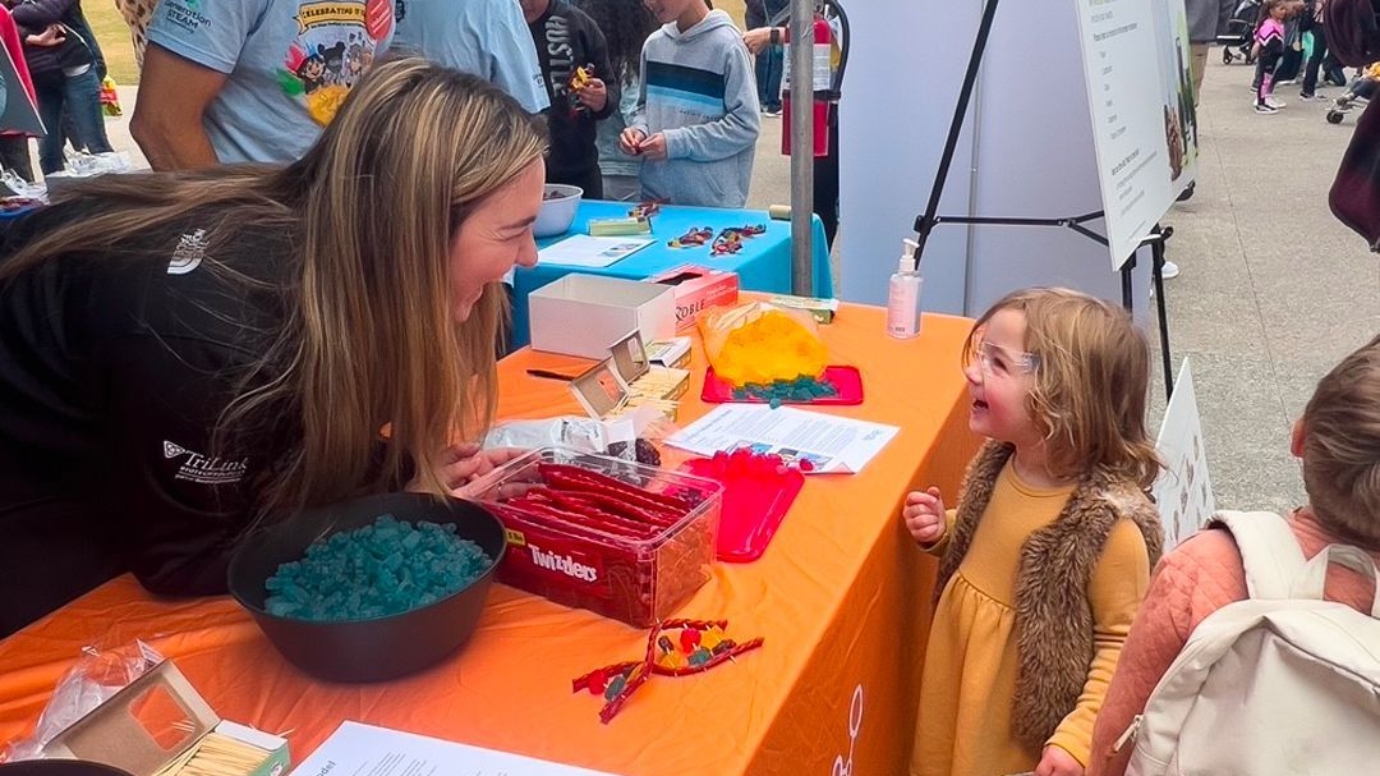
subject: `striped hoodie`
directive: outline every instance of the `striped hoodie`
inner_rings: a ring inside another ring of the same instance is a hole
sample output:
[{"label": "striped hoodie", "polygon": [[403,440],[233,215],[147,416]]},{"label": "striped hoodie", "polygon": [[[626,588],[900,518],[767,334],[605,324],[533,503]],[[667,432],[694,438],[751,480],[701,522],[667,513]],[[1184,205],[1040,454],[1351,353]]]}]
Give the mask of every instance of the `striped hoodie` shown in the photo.
[{"label": "striped hoodie", "polygon": [[741,209],[746,203],[760,124],[759,107],[751,63],[740,33],[724,10],[714,10],[699,23],[682,33],[673,21],[652,34],[645,43],[642,56],[643,81],[632,127],[651,135],[665,134],[668,159],[643,162],[640,175],[644,198],[666,199],[675,204]]}]

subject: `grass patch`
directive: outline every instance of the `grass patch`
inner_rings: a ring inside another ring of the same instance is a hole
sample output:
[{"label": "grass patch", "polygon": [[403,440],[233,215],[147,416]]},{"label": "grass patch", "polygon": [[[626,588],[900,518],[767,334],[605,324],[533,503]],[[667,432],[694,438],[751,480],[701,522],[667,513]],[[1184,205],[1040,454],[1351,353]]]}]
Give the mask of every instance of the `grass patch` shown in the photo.
[{"label": "grass patch", "polygon": [[139,73],[134,56],[130,33],[122,15],[111,0],[94,0],[83,5],[82,9],[92,29],[105,57],[109,74],[121,85],[135,85],[139,79]]}]

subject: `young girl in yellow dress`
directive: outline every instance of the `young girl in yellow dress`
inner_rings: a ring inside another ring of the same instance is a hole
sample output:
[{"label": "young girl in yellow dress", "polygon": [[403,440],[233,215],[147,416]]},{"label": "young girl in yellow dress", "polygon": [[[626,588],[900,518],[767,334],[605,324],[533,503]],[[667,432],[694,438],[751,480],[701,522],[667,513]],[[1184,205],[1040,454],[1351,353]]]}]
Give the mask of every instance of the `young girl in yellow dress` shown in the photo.
[{"label": "young girl in yellow dress", "polygon": [[1145,338],[1121,309],[1080,293],[1061,289],[1033,289],[1009,294],[977,321],[965,347],[965,374],[971,399],[970,430],[991,439],[971,463],[956,510],[947,511],[938,488],[909,493],[901,517],[920,547],[941,557],[935,616],[927,649],[911,775],[916,776],[1002,776],[1033,771],[1038,776],[1081,776],[1088,761],[1093,725],[1122,646],[1163,546],[1158,516],[1146,493],[1160,467],[1144,425],[1150,356]]}]

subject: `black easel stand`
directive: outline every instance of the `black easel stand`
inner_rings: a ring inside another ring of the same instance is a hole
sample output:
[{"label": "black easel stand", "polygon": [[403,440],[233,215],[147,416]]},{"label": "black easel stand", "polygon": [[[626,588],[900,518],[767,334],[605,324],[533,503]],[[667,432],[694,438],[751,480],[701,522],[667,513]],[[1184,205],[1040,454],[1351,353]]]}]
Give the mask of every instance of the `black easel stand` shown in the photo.
[{"label": "black easel stand", "polygon": [[[1102,210],[1081,215],[1061,218],[1021,218],[940,216],[936,214],[975,85],[977,76],[989,37],[999,0],[987,0],[965,75],[925,212],[916,218],[914,228],[917,233],[916,259],[918,264],[933,228],[942,223],[971,225],[1057,227],[1067,228],[1105,246],[1110,245],[1107,238],[1087,228],[1084,223],[1105,217]],[[1172,228],[1162,228],[1157,224],[1151,234],[1142,239],[1141,246],[1151,246],[1153,261],[1153,276],[1159,313],[1161,349],[1164,360],[1167,397],[1171,395],[1173,384],[1164,296],[1162,271],[1165,260],[1165,243],[1172,234]],[[1134,312],[1131,271],[1137,266],[1134,251],[1121,266],[1122,302],[1127,312]]]}]

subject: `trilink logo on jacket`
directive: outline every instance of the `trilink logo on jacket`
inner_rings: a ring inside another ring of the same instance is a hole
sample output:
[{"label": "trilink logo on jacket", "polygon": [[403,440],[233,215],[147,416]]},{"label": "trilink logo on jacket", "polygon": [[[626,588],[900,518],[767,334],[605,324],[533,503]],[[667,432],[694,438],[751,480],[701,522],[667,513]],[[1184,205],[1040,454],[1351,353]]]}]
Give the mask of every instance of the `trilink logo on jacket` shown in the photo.
[{"label": "trilink logo on jacket", "polygon": [[248,459],[229,460],[218,457],[210,457],[187,449],[170,441],[163,440],[163,454],[166,460],[180,459],[185,456],[180,462],[174,479],[209,485],[219,485],[232,484],[241,481],[248,470]]},{"label": "trilink logo on jacket", "polygon": [[544,551],[535,545],[529,544],[533,562],[540,568],[558,572],[586,582],[593,583],[598,581],[598,573],[595,568],[582,564],[569,555],[559,555],[554,552]]}]

